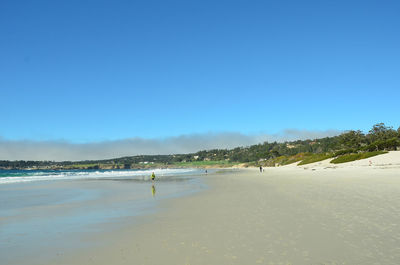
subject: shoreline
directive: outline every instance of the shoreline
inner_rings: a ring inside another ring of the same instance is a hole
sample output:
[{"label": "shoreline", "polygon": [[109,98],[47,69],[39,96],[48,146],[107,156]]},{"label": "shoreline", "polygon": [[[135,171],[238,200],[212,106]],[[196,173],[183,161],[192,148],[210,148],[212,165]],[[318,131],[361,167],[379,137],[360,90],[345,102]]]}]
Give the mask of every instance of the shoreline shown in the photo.
[{"label": "shoreline", "polygon": [[185,176],[177,177],[173,175],[162,178],[154,185],[148,180],[139,180],[130,178],[116,179],[67,179],[12,183],[0,185],[0,200],[2,204],[0,210],[0,256],[3,264],[45,264],[49,259],[58,258],[68,251],[71,255],[80,249],[97,246],[97,242],[84,239],[106,231],[112,231],[115,227],[119,227],[120,222],[128,218],[133,225],[143,215],[147,215],[157,211],[159,203],[172,198],[187,197],[206,188],[197,176]]},{"label": "shoreline", "polygon": [[[164,198],[160,200],[155,196],[155,209],[142,214],[121,216],[93,224],[88,230],[71,236],[67,233],[59,235],[60,242],[48,247],[44,255],[37,259],[35,253],[30,253],[30,259],[6,262],[7,265],[94,264],[164,264],[168,265],[183,264],[334,264],[397,264],[400,256],[400,151],[372,158],[366,161],[356,161],[336,167],[327,167],[328,160],[302,166],[292,165],[266,168],[262,174],[258,168],[226,168],[198,177],[208,187],[186,196]],[[101,196],[97,204],[120,207],[126,210],[130,202],[130,194],[125,192],[118,196],[118,190],[130,188],[124,184],[117,189],[111,187],[119,182],[99,181],[110,197]],[[72,181],[51,184],[63,188]],[[84,209],[91,207],[89,201],[78,204]],[[78,247],[72,248],[67,247],[75,240],[79,241]],[[146,195],[150,196],[150,183],[146,182]],[[86,184],[92,188],[95,181]],[[110,204],[110,200],[117,202]]]},{"label": "shoreline", "polygon": [[[212,164],[193,162],[187,162],[187,164],[182,163],[170,164],[155,163],[153,164],[137,164],[126,168],[121,165],[103,164],[97,164],[74,166],[65,166],[67,167],[59,166],[27,167],[19,167],[15,168],[9,167],[0,167],[0,171],[15,171],[19,170],[26,171],[33,171],[37,170],[50,171],[58,171],[97,170],[141,170],[164,169],[213,169],[236,168],[256,168],[260,166],[267,168],[284,167],[298,165],[302,160],[288,164],[280,165],[279,163],[274,166],[261,165],[266,161],[257,161],[242,163],[238,162],[222,163],[219,161],[208,161]],[[323,163],[327,167],[347,167],[350,165],[370,165],[365,161],[382,161],[389,160],[388,164],[392,164],[389,162],[394,160],[396,165],[400,165],[399,158],[400,160],[400,151],[389,151],[386,153],[377,155],[357,160],[341,163],[329,163],[337,157],[328,158],[320,161],[303,165],[306,167]]]},{"label": "shoreline", "polygon": [[51,261],[47,264],[208,264],[394,264],[400,259],[400,227],[400,216],[398,212],[400,208],[400,180],[397,169],[386,169],[377,171],[372,168],[343,168],[339,170],[329,169],[312,171],[299,168],[281,167],[260,173],[257,169],[226,170],[219,174],[212,174],[202,177],[210,189],[181,199],[172,199],[161,202],[160,210],[142,217],[134,225],[128,217],[116,230],[109,231],[105,223],[102,233],[97,234],[88,241],[102,242],[100,246],[89,248]]}]

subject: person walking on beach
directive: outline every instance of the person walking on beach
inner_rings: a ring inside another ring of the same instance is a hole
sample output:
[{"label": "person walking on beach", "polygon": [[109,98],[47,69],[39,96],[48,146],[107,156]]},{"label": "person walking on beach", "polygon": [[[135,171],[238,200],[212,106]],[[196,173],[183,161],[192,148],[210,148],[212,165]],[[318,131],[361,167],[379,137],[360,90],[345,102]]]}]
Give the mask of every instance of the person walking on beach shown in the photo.
[{"label": "person walking on beach", "polygon": [[264,172],[263,171],[263,167],[261,165],[260,167],[259,170],[260,168],[260,173]]},{"label": "person walking on beach", "polygon": [[152,172],[151,179],[154,184],[155,178],[155,174],[156,173]]}]

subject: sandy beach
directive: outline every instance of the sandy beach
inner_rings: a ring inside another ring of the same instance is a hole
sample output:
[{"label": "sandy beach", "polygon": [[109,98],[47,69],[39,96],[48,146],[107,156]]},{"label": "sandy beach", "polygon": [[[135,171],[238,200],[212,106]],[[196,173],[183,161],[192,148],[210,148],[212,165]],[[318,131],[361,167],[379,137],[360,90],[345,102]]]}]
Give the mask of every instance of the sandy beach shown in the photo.
[{"label": "sandy beach", "polygon": [[48,264],[286,264],[400,264],[400,152],[392,152],[385,155],[371,158],[372,166],[369,166],[369,161],[359,161],[337,167],[329,167],[323,162],[301,167],[291,165],[279,168],[267,168],[262,174],[256,169],[227,169],[202,177],[209,189],[189,196],[164,200],[158,205],[158,211],[137,217],[124,218],[113,224],[101,224],[99,232],[81,239],[89,244],[79,250],[69,251],[54,249],[57,254],[49,255]]},{"label": "sandy beach", "polygon": [[163,1],[24,1],[0,0],[0,114],[0,265],[358,265],[400,265],[400,33],[400,1]]}]

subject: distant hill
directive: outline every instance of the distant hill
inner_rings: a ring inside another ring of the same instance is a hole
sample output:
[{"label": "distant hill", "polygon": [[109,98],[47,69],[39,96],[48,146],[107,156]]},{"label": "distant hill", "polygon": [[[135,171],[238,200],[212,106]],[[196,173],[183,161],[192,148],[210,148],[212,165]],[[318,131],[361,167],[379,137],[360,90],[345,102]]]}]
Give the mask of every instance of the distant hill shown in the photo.
[{"label": "distant hill", "polygon": [[370,131],[366,134],[358,130],[353,130],[347,131],[337,136],[317,139],[301,140],[286,142],[266,142],[255,145],[244,147],[239,147],[232,149],[216,149],[199,151],[195,153],[185,154],[161,155],[141,155],[102,160],[97,160],[73,162],[67,161],[62,162],[42,161],[0,161],[0,169],[117,169],[140,168],[163,167],[189,167],[230,166],[241,163],[245,163],[252,166],[270,166],[283,165],[299,161],[303,164],[318,161],[332,157],[341,157],[338,161],[348,162],[354,159],[359,159],[373,155],[380,154],[380,151],[397,150],[400,146],[400,127],[396,130],[387,126],[383,123],[378,123],[372,127]]}]

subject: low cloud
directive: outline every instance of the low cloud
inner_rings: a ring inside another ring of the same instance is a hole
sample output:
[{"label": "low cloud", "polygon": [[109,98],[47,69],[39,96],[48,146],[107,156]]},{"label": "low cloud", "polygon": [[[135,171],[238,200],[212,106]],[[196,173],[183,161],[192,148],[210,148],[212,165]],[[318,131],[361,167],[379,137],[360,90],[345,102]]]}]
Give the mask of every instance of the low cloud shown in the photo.
[{"label": "low cloud", "polygon": [[247,135],[239,133],[213,133],[185,135],[160,139],[155,139],[133,138],[118,140],[78,144],[65,141],[43,141],[21,140],[8,140],[0,137],[0,160],[40,160],[63,161],[92,160],[114,158],[126,156],[141,155],[169,154],[188,153],[217,148],[228,149],[240,146],[247,146],[264,142],[277,142],[320,138],[330,136],[334,136],[342,133],[336,130],[320,131],[313,131],[289,129],[277,134],[269,134]]}]

